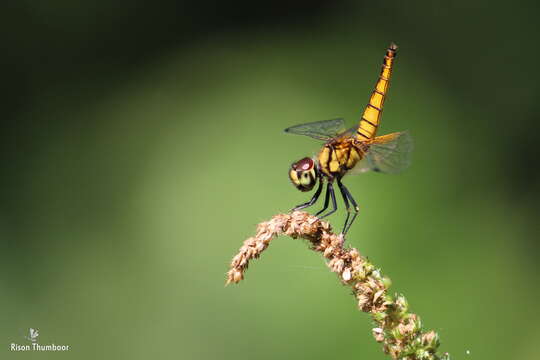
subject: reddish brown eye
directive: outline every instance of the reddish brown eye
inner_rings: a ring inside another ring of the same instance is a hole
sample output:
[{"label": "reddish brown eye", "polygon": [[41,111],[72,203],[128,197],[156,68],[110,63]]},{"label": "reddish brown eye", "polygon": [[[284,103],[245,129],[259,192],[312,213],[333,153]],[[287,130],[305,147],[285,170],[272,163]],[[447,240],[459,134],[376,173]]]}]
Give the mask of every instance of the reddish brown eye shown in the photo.
[{"label": "reddish brown eye", "polygon": [[306,157],[298,161],[292,165],[292,168],[299,171],[306,171],[311,170],[314,166],[314,161],[310,158]]}]

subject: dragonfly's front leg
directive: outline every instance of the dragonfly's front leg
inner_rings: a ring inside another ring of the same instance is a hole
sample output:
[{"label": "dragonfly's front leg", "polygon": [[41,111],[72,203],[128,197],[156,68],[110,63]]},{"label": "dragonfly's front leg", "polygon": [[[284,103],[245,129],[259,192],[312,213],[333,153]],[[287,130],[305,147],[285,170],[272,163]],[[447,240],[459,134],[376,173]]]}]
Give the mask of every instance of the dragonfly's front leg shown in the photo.
[{"label": "dragonfly's front leg", "polygon": [[[337,211],[337,205],[334,191],[333,186],[331,182],[328,182],[327,186],[327,190],[325,198],[325,204],[323,209],[316,214],[319,218],[320,219],[322,219],[332,214],[336,211]],[[324,215],[320,216],[319,215],[327,209],[329,200],[329,194],[330,196],[332,201],[333,209]]]},{"label": "dragonfly's front leg", "polygon": [[322,178],[319,178],[319,185],[314,195],[308,202],[298,205],[291,210],[291,212],[303,209],[313,205],[318,199],[319,198],[322,191],[323,186],[323,182]]},{"label": "dragonfly's front leg", "polygon": [[[324,204],[322,209],[315,214],[317,217],[327,209],[329,204],[329,189],[327,186],[327,190],[325,194]],[[330,183],[327,184],[330,185]]]}]

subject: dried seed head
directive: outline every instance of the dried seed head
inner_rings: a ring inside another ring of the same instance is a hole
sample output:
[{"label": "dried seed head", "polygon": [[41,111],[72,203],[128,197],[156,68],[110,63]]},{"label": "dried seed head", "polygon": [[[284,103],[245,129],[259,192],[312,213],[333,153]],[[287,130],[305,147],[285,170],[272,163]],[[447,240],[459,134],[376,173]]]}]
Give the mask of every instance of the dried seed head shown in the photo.
[{"label": "dried seed head", "polygon": [[328,261],[327,265],[330,270],[338,274],[343,284],[350,286],[358,302],[358,307],[363,311],[372,314],[373,319],[377,325],[373,330],[373,335],[377,341],[383,343],[383,350],[395,359],[401,358],[409,360],[448,360],[448,355],[439,356],[435,354],[439,344],[439,339],[436,333],[432,331],[425,333],[421,332],[422,325],[420,319],[417,315],[408,313],[408,303],[403,295],[396,295],[395,299],[386,292],[391,284],[390,279],[382,275],[380,270],[373,265],[354,248],[347,249],[343,247],[343,236],[333,234],[329,224],[307,213],[297,211],[290,214],[278,214],[269,221],[258,224],[256,236],[247,239],[232,260],[227,275],[226,284],[237,283],[242,280],[251,260],[258,258],[269,245],[272,239],[284,234],[294,238],[303,238],[309,242],[312,249],[323,254]]},{"label": "dried seed head", "polygon": [[381,328],[374,328],[372,329],[373,335],[374,337],[377,342],[381,342],[384,341],[384,330]]},{"label": "dried seed head", "polygon": [[350,268],[345,268],[345,269],[342,274],[342,279],[346,282],[347,282],[352,279]]}]

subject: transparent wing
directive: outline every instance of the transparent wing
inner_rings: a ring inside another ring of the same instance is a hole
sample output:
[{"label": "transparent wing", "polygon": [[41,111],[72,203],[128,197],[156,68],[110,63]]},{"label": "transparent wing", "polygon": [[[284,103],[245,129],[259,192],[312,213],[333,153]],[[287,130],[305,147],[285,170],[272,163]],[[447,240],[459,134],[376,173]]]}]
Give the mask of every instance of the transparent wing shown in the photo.
[{"label": "transparent wing", "polygon": [[408,131],[403,132],[399,132],[377,137],[370,142],[369,147],[363,160],[359,162],[353,170],[356,173],[369,171],[373,171],[385,173],[398,173],[409,167],[411,163],[411,155],[413,148],[413,141]]},{"label": "transparent wing", "polygon": [[313,138],[326,141],[344,132],[345,129],[344,120],[343,118],[338,118],[329,120],[306,123],[290,127],[284,130],[285,132],[295,134],[309,136]]}]

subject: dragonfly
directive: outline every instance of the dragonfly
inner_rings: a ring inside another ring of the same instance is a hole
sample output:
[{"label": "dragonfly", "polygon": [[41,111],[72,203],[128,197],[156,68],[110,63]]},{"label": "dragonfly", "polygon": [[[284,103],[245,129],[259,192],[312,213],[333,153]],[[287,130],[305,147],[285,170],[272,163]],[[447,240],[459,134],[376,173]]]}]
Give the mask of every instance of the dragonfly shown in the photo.
[{"label": "dragonfly", "polygon": [[[397,53],[397,46],[392,42],[387,49],[384,58],[381,71],[371,96],[358,124],[345,131],[345,123],[343,118],[312,122],[294,126],[284,129],[286,133],[308,136],[325,142],[317,155],[312,158],[306,157],[294,162],[291,166],[288,174],[291,181],[297,189],[304,192],[311,191],[318,181],[319,185],[314,195],[310,200],[295,207],[291,211],[300,210],[314,205],[320,197],[325,181],[327,185],[323,208],[314,215],[321,219],[327,217],[337,211],[337,205],[334,187],[334,181],[340,190],[347,212],[347,216],[343,227],[342,234],[346,234],[355,220],[359,212],[358,204],[342,181],[343,177],[348,174],[355,174],[371,171],[383,173],[399,173],[411,165],[412,139],[408,131],[398,132],[380,136],[376,135],[380,123],[384,102],[388,91],[395,58]],[[332,209],[322,215],[328,208],[331,199]]]}]

